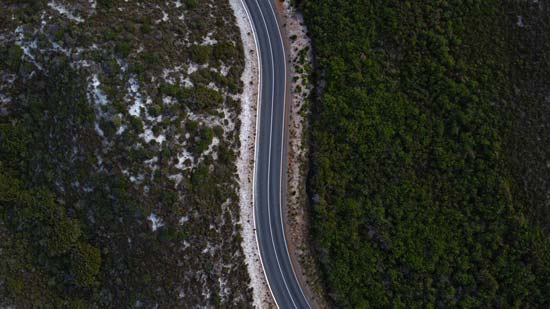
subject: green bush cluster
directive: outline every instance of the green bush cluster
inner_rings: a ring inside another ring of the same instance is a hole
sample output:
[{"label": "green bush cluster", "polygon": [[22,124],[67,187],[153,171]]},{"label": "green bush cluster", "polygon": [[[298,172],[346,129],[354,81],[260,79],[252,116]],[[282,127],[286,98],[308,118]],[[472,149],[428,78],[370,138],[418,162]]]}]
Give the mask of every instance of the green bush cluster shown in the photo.
[{"label": "green bush cluster", "polygon": [[[9,295],[14,302],[25,307],[31,307],[35,304],[62,304],[72,299],[64,294],[64,289],[74,289],[79,286],[86,287],[94,282],[101,266],[101,255],[83,234],[83,228],[86,224],[75,214],[74,205],[67,205],[67,200],[55,194],[50,185],[58,176],[59,167],[56,163],[65,156],[69,156],[72,147],[60,140],[49,140],[43,136],[56,133],[61,136],[68,131],[74,131],[78,126],[83,133],[94,118],[92,109],[84,100],[84,82],[68,66],[66,62],[60,61],[48,68],[51,75],[23,97],[18,108],[18,122],[4,116],[0,122],[0,237],[5,237],[2,247],[3,263],[0,267],[0,278],[11,284],[0,287],[0,295]],[[62,117],[67,122],[52,125],[54,117]],[[52,111],[51,118],[44,115],[44,110]],[[93,260],[84,260],[88,254],[92,254]],[[78,290],[74,296],[79,296],[82,290]],[[38,96],[37,89],[44,91]],[[90,145],[95,141],[91,138]]]},{"label": "green bush cluster", "polygon": [[186,88],[178,86],[178,85],[162,84],[159,89],[162,94],[176,98],[180,103],[189,107],[193,110],[201,111],[202,112],[207,111],[211,112],[217,108],[222,106],[224,98],[219,92],[209,88],[205,85],[199,84],[191,88]]},{"label": "green bush cluster", "polygon": [[212,47],[208,45],[192,45],[190,49],[190,56],[191,60],[199,64],[206,64],[210,58],[212,53]]},{"label": "green bush cluster", "polygon": [[22,56],[23,58],[23,53],[22,49],[18,46],[14,44],[15,45],[11,45],[7,51],[7,56],[6,63],[11,69],[15,71],[18,70],[21,60]]},{"label": "green bush cluster", "polygon": [[190,9],[194,9],[197,8],[199,3],[198,0],[185,0],[185,2],[186,8]]},{"label": "green bush cluster", "polygon": [[99,249],[88,244],[80,243],[76,247],[71,256],[70,268],[72,273],[75,277],[77,283],[81,286],[90,286],[96,281],[96,277],[99,272],[101,264],[101,257]]},{"label": "green bush cluster", "polygon": [[115,51],[123,57],[126,58],[130,53],[132,49],[132,47],[131,43],[123,41],[120,41],[116,43]]},{"label": "green bush cluster", "polygon": [[240,53],[236,46],[230,42],[225,41],[211,45],[192,45],[190,48],[190,56],[191,60],[199,64],[205,64],[209,62],[220,63],[227,59],[236,59]]},{"label": "green bush cluster", "polygon": [[392,0],[348,1],[322,0],[301,2],[313,41],[317,81],[323,88],[312,109],[311,129],[312,171],[309,188],[314,217],[312,231],[330,299],[338,307],[354,308],[385,307],[547,307],[550,302],[550,242],[544,226],[549,222],[546,217],[541,225],[530,216],[514,193],[523,182],[511,175],[506,158],[510,151],[504,148],[509,132],[509,113],[514,79],[510,79],[510,58],[515,66],[529,57],[508,34],[515,25],[508,16],[515,16],[512,1],[404,1]]}]

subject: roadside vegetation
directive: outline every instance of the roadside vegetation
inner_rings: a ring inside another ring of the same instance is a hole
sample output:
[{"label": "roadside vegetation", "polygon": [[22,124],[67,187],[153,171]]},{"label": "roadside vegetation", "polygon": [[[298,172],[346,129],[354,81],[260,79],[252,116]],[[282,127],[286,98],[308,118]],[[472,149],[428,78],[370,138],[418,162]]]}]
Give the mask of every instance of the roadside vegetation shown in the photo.
[{"label": "roadside vegetation", "polygon": [[244,65],[241,42],[231,8],[226,1],[100,1],[4,1],[0,3],[0,308],[121,308],[246,307],[252,302],[241,245],[235,159],[237,154],[240,110],[237,95],[242,89],[240,78]]},{"label": "roadside vegetation", "polygon": [[550,172],[550,144],[548,132],[550,116],[550,44],[549,5],[542,1],[377,1],[304,0],[300,2],[313,43],[316,66],[315,77],[319,92],[312,107],[311,128],[311,147],[312,167],[309,190],[314,216],[312,229],[319,263],[324,275],[327,293],[334,305],[344,308],[411,307],[544,307],[550,306],[550,194],[548,183]]}]

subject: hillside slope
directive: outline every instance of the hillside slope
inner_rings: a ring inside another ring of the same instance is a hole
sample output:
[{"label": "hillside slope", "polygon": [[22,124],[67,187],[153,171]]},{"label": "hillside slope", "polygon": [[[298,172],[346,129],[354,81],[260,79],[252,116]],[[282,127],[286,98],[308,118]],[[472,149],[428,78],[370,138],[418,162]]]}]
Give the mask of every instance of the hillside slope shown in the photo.
[{"label": "hillside slope", "polygon": [[235,160],[238,147],[240,105],[237,96],[242,90],[240,79],[244,64],[243,49],[232,11],[227,1],[125,1],[109,0],[87,1],[53,1],[1,1],[0,6],[0,189],[0,307],[100,308],[213,306],[234,307],[250,306],[251,298],[241,245]]}]

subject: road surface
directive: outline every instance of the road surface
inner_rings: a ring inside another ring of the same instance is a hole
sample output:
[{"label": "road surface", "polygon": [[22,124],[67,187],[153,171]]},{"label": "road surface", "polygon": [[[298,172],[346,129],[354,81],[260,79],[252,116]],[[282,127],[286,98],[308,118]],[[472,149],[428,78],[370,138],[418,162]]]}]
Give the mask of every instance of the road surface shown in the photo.
[{"label": "road surface", "polygon": [[256,232],[263,266],[268,282],[269,287],[276,303],[279,308],[311,308],[298,281],[291,262],[285,235],[282,212],[283,202],[282,184],[286,179],[283,174],[283,169],[286,165],[286,151],[284,135],[286,123],[285,110],[286,80],[286,61],[283,43],[275,13],[276,7],[272,0],[244,0],[254,27],[260,58],[261,85],[259,117],[254,181],[255,191],[255,208]]}]

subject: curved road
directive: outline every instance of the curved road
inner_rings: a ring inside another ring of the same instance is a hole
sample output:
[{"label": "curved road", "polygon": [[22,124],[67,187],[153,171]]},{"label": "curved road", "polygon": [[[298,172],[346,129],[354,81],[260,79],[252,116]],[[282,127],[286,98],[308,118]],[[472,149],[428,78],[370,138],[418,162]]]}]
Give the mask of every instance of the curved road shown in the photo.
[{"label": "curved road", "polygon": [[261,78],[261,91],[257,125],[258,134],[256,142],[256,160],[254,180],[255,192],[254,202],[255,208],[256,231],[262,263],[268,282],[269,287],[276,303],[279,308],[311,308],[298,281],[291,262],[285,235],[282,211],[282,182],[287,180],[283,177],[283,169],[286,165],[286,148],[284,142],[285,123],[286,65],[285,53],[283,43],[275,13],[276,9],[272,0],[244,0],[247,9],[253,25],[259,50]]}]

